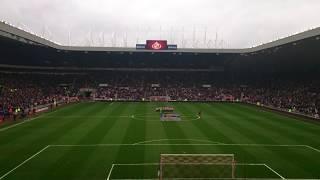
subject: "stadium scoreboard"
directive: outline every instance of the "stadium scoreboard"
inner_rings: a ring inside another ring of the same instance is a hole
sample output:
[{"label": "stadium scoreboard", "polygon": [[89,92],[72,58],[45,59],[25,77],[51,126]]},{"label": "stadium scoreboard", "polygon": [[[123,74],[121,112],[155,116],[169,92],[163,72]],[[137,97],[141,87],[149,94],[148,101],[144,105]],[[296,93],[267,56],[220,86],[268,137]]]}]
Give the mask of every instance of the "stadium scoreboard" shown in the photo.
[{"label": "stadium scoreboard", "polygon": [[155,50],[164,50],[168,49],[167,41],[165,40],[147,40],[146,43],[146,49]]},{"label": "stadium scoreboard", "polygon": [[168,45],[167,40],[148,40],[147,39],[146,44],[136,44],[136,49],[155,50],[177,50],[177,45],[169,44]]}]

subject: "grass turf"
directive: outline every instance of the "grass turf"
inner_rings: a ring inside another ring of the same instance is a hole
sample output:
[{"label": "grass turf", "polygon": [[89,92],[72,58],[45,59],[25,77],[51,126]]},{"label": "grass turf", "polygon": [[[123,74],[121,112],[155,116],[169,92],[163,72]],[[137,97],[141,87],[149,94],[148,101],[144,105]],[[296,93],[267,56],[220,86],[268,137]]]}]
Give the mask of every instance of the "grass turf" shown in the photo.
[{"label": "grass turf", "polygon": [[[144,165],[141,163],[159,163],[159,153],[219,153],[235,154],[236,163],[253,163],[266,165],[248,166],[237,166],[236,177],[267,178],[280,178],[279,174],[285,178],[320,178],[320,125],[306,122],[263,110],[259,108],[240,104],[218,103],[131,103],[122,102],[111,103],[96,102],[74,104],[58,110],[44,114],[34,120],[0,132],[0,179],[44,179],[94,179],[101,180],[106,179],[113,164],[123,164],[115,165],[110,176],[111,178],[156,178],[158,165]],[[154,111],[156,107],[164,105],[174,106],[182,118],[182,122],[160,122],[159,114]],[[202,111],[202,118],[197,120],[197,112]]]}]

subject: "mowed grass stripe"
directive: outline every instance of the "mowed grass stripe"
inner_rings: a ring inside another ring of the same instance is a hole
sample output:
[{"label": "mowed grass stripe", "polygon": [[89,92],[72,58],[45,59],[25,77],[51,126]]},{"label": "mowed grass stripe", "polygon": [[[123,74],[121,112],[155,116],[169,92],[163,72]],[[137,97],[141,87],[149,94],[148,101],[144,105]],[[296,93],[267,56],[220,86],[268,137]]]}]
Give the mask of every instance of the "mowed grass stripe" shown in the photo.
[{"label": "mowed grass stripe", "polygon": [[76,133],[78,137],[82,138],[75,144],[98,144],[103,143],[103,140],[108,133],[114,126],[116,122],[120,120],[120,117],[108,118],[108,115],[118,113],[116,114],[121,114],[129,107],[122,105],[124,104],[117,104],[110,106],[110,104],[104,104],[104,103],[100,105],[104,108],[101,110],[97,110],[94,115],[100,115],[101,117],[105,116],[105,118],[93,119],[89,118],[86,126],[82,127],[82,132]]},{"label": "mowed grass stripe", "polygon": [[[115,119],[114,123],[112,127],[100,142],[102,144],[121,144],[125,141],[126,137],[125,138],[126,134],[131,122],[131,118],[130,116],[134,113],[136,108],[138,108],[135,104],[131,103],[124,103],[126,104],[118,103],[114,103],[113,106],[118,106],[116,105],[121,104],[118,109],[117,111],[113,111],[111,112],[112,118],[110,119]],[[108,120],[103,126],[109,126]],[[117,116],[114,114],[118,114]],[[125,108],[122,107],[125,106]]]},{"label": "mowed grass stripe", "polygon": [[[42,179],[49,175],[52,178],[55,174],[60,174],[65,172],[65,169],[68,169],[68,174],[72,174],[76,178],[79,173],[79,169],[82,169],[82,173],[86,171],[85,167],[87,162],[91,157],[91,156],[96,149],[92,148],[84,149],[79,151],[79,148],[70,148],[69,151],[62,153],[60,157],[51,163],[51,165],[46,172],[43,173]],[[74,144],[86,144],[89,137],[92,141],[99,142],[99,137],[96,133],[101,133],[95,128],[106,120],[102,118],[100,119],[90,119],[90,115],[94,114],[98,114],[102,112],[106,112],[106,108],[108,107],[108,104],[104,105],[99,103],[99,106],[92,110],[91,114],[85,114],[83,118],[78,118],[85,122],[78,126],[74,131],[70,131],[60,139],[64,140],[67,135],[73,137],[72,141],[78,142]],[[72,165],[74,163],[73,158],[69,158],[76,155],[73,154],[76,152],[78,156],[82,158],[77,159],[76,166]],[[82,128],[82,126],[88,127],[86,129]],[[70,161],[66,162],[67,159],[70,159]],[[95,126],[88,126],[92,124]],[[70,141],[70,138],[67,139]]]},{"label": "mowed grass stripe", "polygon": [[[205,143],[208,144],[213,143],[221,143],[218,141],[222,139],[217,138],[217,135],[226,137],[222,134],[217,134],[213,127],[206,122],[206,121],[207,120],[202,118],[200,119],[183,124],[183,126],[187,126],[192,128],[187,128],[187,132],[185,128],[182,128],[183,130],[186,134],[190,134],[191,139],[200,139],[207,140],[209,141]],[[208,149],[204,151],[203,146],[202,148],[200,144],[199,146],[194,146],[194,152],[192,153],[199,154],[235,154],[235,152],[233,151],[226,151],[224,147],[220,146],[212,146],[208,147]],[[200,103],[194,103],[190,104],[184,103],[178,103],[177,105],[178,109],[186,113],[191,114],[195,116],[197,116],[199,111],[204,112],[202,111],[207,111],[206,110],[202,108]],[[194,137],[196,131],[197,133],[201,135],[197,137]],[[201,144],[201,142],[192,142],[192,141],[189,143],[197,143]]]},{"label": "mowed grass stripe", "polygon": [[198,103],[189,104],[183,103],[179,103],[178,105],[177,103],[178,110],[182,111],[183,113],[191,115],[193,120],[188,123],[183,124],[183,126],[189,127],[187,128],[182,128],[182,130],[191,138],[189,139],[194,139],[205,140],[202,142],[192,141],[189,143],[220,143],[219,140],[222,140],[217,137],[217,134],[212,131],[213,130],[211,126],[208,126],[203,118],[199,119],[197,119],[198,113],[200,111],[204,111],[200,107]]},{"label": "mowed grass stripe", "polygon": [[[95,148],[79,148],[74,147],[70,148],[67,148],[67,150],[61,151],[60,156],[56,156],[56,159],[50,164],[50,168],[47,169],[47,172],[44,171],[42,179],[46,176],[55,177],[55,175],[64,174],[66,179],[77,179],[82,178],[87,174],[91,174],[87,171],[90,167],[90,161],[97,156],[102,158],[101,154],[95,153],[99,149]],[[109,103],[98,103],[100,107],[93,109],[93,113],[84,116],[82,119],[85,119],[86,123],[82,124],[88,128],[86,129],[79,127],[80,131],[75,131],[68,133],[73,135],[70,136],[76,137],[76,144],[88,144],[86,143],[94,144],[99,142],[104,136],[112,126],[116,119],[112,120],[107,117],[110,112],[116,111],[120,113],[126,108],[119,104],[119,105],[110,108]],[[105,114],[106,118],[90,119],[90,115],[94,115],[96,114]],[[92,124],[94,126],[87,126]],[[104,129],[97,129],[102,128]],[[65,170],[68,169],[68,171]],[[78,170],[81,169],[81,171]]]},{"label": "mowed grass stripe", "polygon": [[[246,119],[251,115],[244,113],[237,113],[236,107],[230,106],[226,106],[226,104],[220,104],[214,107],[220,110],[217,112],[225,112],[227,119],[223,122],[230,127],[236,127],[235,131],[237,131],[243,136],[247,137],[247,139],[250,139],[249,144],[280,144],[273,141],[273,140],[262,134],[267,134],[268,130],[258,129],[256,125],[255,126],[256,120],[246,124]],[[308,175],[304,170],[300,163],[296,161],[292,161],[291,159],[283,158],[283,152],[290,151],[290,148],[280,148],[284,150],[274,151],[274,148],[270,147],[266,147],[258,151],[262,151],[256,155],[261,156],[261,152],[264,152],[265,154],[269,154],[269,157],[273,157],[273,163],[275,162],[278,164],[282,160],[281,164],[285,164],[292,169],[298,172],[304,176]],[[291,156],[296,156],[296,159],[300,157],[292,150],[293,155]],[[275,170],[281,170],[282,168],[280,166]],[[286,174],[282,171],[280,171],[282,175]],[[260,157],[255,157],[258,158]]]},{"label": "mowed grass stripe", "polygon": [[[166,122],[161,122],[161,124],[164,130],[166,135],[166,139],[192,139],[192,136],[188,136],[188,134],[183,131],[182,128],[186,128],[185,127],[187,124],[188,123],[164,121]],[[175,146],[170,146],[170,150],[180,154],[187,153],[189,153],[185,151],[181,151],[181,150],[179,147]],[[191,147],[189,149],[190,152],[195,152],[195,148]],[[171,104],[176,108],[178,108],[178,105],[176,104]]]},{"label": "mowed grass stripe", "polygon": [[[199,138],[200,138],[214,142],[220,143],[221,140],[225,138],[226,138],[223,134],[219,134],[219,132],[215,131],[214,132],[214,127],[213,127],[206,122],[208,120],[202,116],[201,119],[195,120],[190,122],[190,125],[194,128],[189,132],[193,133],[194,130],[200,134]],[[201,107],[199,103],[189,104],[184,103],[180,103],[179,106],[181,110],[182,108],[184,112],[197,116],[199,111],[200,111],[203,113],[208,110]]]},{"label": "mowed grass stripe", "polygon": [[[224,143],[231,143],[229,144],[236,143],[249,143],[253,144],[257,142],[252,141],[251,137],[246,136],[242,134],[242,130],[238,127],[233,125],[232,122],[232,118],[234,118],[231,113],[230,110],[221,108],[221,105],[217,104],[207,104],[207,105],[210,109],[209,111],[203,112],[204,116],[204,118],[207,118],[211,120],[205,121],[209,124],[214,128],[214,130],[218,131],[228,137],[227,142],[221,142]],[[238,117],[235,119],[237,120],[240,118]],[[218,118],[213,118],[213,117],[217,117]]]},{"label": "mowed grass stripe", "polygon": [[[232,121],[241,121],[241,118],[245,118],[243,117],[236,117],[234,120],[232,114],[232,110],[230,109],[221,108],[222,104],[215,104],[217,103],[211,104],[212,103],[206,105],[211,108],[211,111],[206,112],[204,113],[208,113],[209,116],[218,115],[216,116],[220,117],[212,121],[212,120],[207,122],[214,126],[216,130],[220,131],[226,135],[232,141],[236,139],[238,141],[233,143],[237,143],[252,144],[257,144],[257,142],[253,139],[253,135],[250,135],[246,134],[245,130],[233,123]],[[255,148],[242,146],[235,146],[234,149],[236,155],[236,159],[239,161],[240,160],[244,163],[252,162],[259,163],[260,163],[259,159],[263,158],[263,154],[267,156],[269,155],[274,156],[272,155],[276,155],[264,148],[258,148],[260,147]],[[222,115],[222,114],[225,114],[224,119]],[[277,157],[280,158],[282,157]]]},{"label": "mowed grass stripe", "polygon": [[[1,145],[1,152],[2,156],[0,156],[0,163],[3,164],[2,168],[0,169],[0,173],[5,174],[3,173],[11,169],[17,165],[49,144],[53,143],[55,139],[57,139],[65,133],[76,125],[75,120],[69,120],[63,121],[59,119],[54,120],[50,121],[39,119],[39,121],[30,122],[30,124],[36,124],[35,127],[31,126],[25,126],[20,135],[23,138],[16,138],[18,139],[13,138],[11,144]],[[80,109],[84,110],[81,112],[85,112],[95,107],[87,107],[79,105],[72,105]],[[26,130],[30,133],[25,134]],[[67,110],[75,109],[73,107]],[[3,133],[10,133],[9,129],[8,132]],[[34,129],[34,131],[31,130]]]},{"label": "mowed grass stripe", "polygon": [[[250,121],[254,121],[256,125],[260,125],[264,130],[258,131],[271,137],[279,143],[284,144],[304,144],[312,146],[316,148],[320,147],[319,137],[320,127],[316,124],[302,121],[302,120],[293,119],[289,119],[285,116],[280,114],[261,111],[261,109],[251,106],[239,104],[235,104],[231,107],[236,107],[235,112],[246,112],[248,118],[244,120],[250,119]],[[312,131],[308,131],[311,129],[306,127],[314,126]],[[315,128],[318,128],[318,130],[314,131]],[[296,125],[292,126],[292,123]],[[300,123],[300,126],[296,126]]]},{"label": "mowed grass stripe", "polygon": [[[315,167],[320,165],[315,161],[314,161],[317,157],[310,155],[310,149],[297,149],[293,150],[289,148],[288,150],[283,149],[282,151],[278,151],[274,152],[280,154],[277,156],[282,156],[282,157],[286,156],[286,158],[290,160],[290,164],[292,165],[296,165],[298,169],[302,169],[299,172],[300,177],[314,177],[318,173],[315,171],[307,171],[309,172],[304,171],[304,175],[301,171],[309,167],[311,169],[315,169],[311,167]],[[246,112],[246,114],[250,114],[249,119],[251,122],[255,122],[253,123],[262,127],[266,127],[265,128],[263,132],[263,128],[259,129],[255,128],[256,133],[257,132],[262,132],[266,135],[265,136],[271,135],[275,132],[275,135],[271,138],[277,140],[277,143],[281,142],[284,143],[291,144],[288,142],[293,142],[297,145],[300,141],[294,137],[296,136],[288,135],[286,131],[280,133],[280,131],[274,132],[276,131],[275,130],[274,125],[269,126],[264,122],[275,122],[275,120],[268,120],[268,116],[260,116],[259,120],[255,118],[251,118],[252,116],[256,116],[255,113],[250,112],[246,111],[241,106],[236,108],[238,108],[239,109],[234,109],[235,114],[240,113]],[[300,137],[304,137],[303,133],[302,135],[297,129],[296,133],[299,133]],[[311,139],[309,139],[305,137],[310,142]],[[270,147],[266,147],[267,149],[271,149]],[[292,139],[287,138],[292,136]],[[280,118],[278,121],[282,121]],[[265,119],[262,118],[265,117]]]},{"label": "mowed grass stripe", "polygon": [[[4,161],[10,162],[5,164],[9,168],[5,170],[11,169],[29,157],[37,152],[41,149],[49,144],[53,144],[56,139],[58,139],[66,133],[74,128],[75,128],[85,121],[84,120],[74,119],[61,120],[57,119],[56,121],[56,125],[51,125],[54,127],[48,126],[50,127],[46,126],[47,131],[46,133],[34,131],[33,134],[34,138],[31,139],[27,141],[30,145],[26,146],[12,150],[12,155],[5,156],[9,159],[4,159]],[[74,110],[82,115],[91,114],[93,110],[100,106],[98,105],[93,105],[88,107],[84,106],[81,106],[77,105],[78,108]],[[16,169],[15,174],[20,171],[22,174],[27,173],[31,174],[36,176],[40,173],[35,168],[33,171],[29,172],[24,172],[20,170],[21,168],[17,170]],[[48,121],[44,122],[42,123],[44,124]],[[12,157],[16,157],[13,160]],[[40,126],[43,124],[39,124]],[[3,170],[3,168],[0,169]],[[43,135],[38,135],[41,134]]]},{"label": "mowed grass stripe", "polygon": [[[153,116],[153,114],[158,115],[155,111],[155,107],[158,104],[154,104],[146,103],[144,105],[143,111],[142,111],[138,113],[145,114],[145,117],[142,119],[146,121],[144,122],[140,122],[144,124],[145,131],[144,132],[144,137],[141,137],[142,139],[138,141],[146,141],[152,139],[153,136],[159,136],[159,134],[162,138],[164,134],[164,131],[161,126],[160,124],[160,120],[156,121],[159,119],[155,116]],[[144,156],[143,158],[144,162],[158,162],[154,160],[159,158],[159,154],[155,153],[154,148],[149,149],[149,147],[147,151],[147,147],[143,147]],[[157,174],[156,173],[158,172],[150,172],[150,171],[149,167],[143,167],[142,170],[135,170],[139,172],[143,172],[142,176],[138,177],[141,178],[155,178]]]},{"label": "mowed grass stripe", "polygon": [[[105,119],[104,123],[100,123],[99,130],[102,134],[105,132],[103,136],[100,136],[99,141],[97,144],[110,143],[107,139],[110,137],[121,143],[124,142],[125,137],[125,133],[119,131],[122,129],[127,130],[128,126],[129,128],[130,121],[128,121],[128,118],[124,118],[122,117],[132,113],[132,109],[136,107],[130,103],[114,103],[108,107],[114,110],[104,115],[115,117],[113,118],[109,118]],[[120,149],[119,147],[114,147],[112,148],[108,148],[108,150],[104,150],[104,148],[91,148],[95,150],[90,157],[86,162],[84,167],[86,171],[79,172],[77,176],[79,180],[83,178],[87,179],[91,179],[92,177],[96,177],[96,179],[105,179],[107,175],[108,171],[111,166],[111,162],[115,162]],[[119,132],[116,134],[112,135],[112,132]],[[118,113],[118,117],[114,116]],[[114,109],[112,106],[117,107]],[[99,114],[102,116],[105,114]]]},{"label": "mowed grass stripe", "polygon": [[65,111],[69,111],[69,109],[76,108],[74,107],[78,105],[81,103],[72,103],[74,104],[70,104],[64,105],[52,110],[50,110],[47,112],[42,113],[37,116],[25,119],[16,121],[5,121],[4,123],[0,125],[0,132],[3,132],[8,130],[9,129],[13,129],[17,127],[24,126],[25,126],[31,122],[35,123],[37,123],[32,121],[37,121],[38,119],[42,119],[46,118],[51,115],[53,115],[59,112]]},{"label": "mowed grass stripe", "polygon": [[[139,141],[134,143],[168,143],[165,141],[156,141],[162,139],[166,139],[167,137],[165,133],[165,131],[160,120],[160,116],[159,112],[155,112],[155,108],[158,107],[164,106],[166,104],[155,103],[153,106],[153,102],[152,104],[149,104],[148,107],[149,112],[145,112],[146,120],[147,120],[146,127],[146,136]],[[146,142],[143,141],[148,141]]]},{"label": "mowed grass stripe", "polygon": [[[271,132],[276,132],[281,135],[282,138],[287,138],[288,136],[291,140],[298,141],[302,141],[306,138],[308,138],[312,145],[313,144],[320,144],[318,143],[320,142],[315,139],[316,134],[320,131],[320,126],[315,125],[317,124],[312,124],[313,126],[312,130],[308,127],[310,127],[310,123],[307,123],[301,120],[299,125],[295,122],[299,120],[294,119],[288,120],[286,116],[282,115],[283,116],[279,115],[276,116],[272,114],[267,113],[265,114],[253,107],[251,107],[251,108],[246,105],[235,104],[234,106],[236,111],[241,113],[242,112],[246,113],[251,115],[247,117],[252,121],[254,121],[258,124],[262,124],[261,125],[266,128],[268,127],[268,132],[273,131]],[[301,132],[302,129],[304,129],[303,134],[302,134],[296,132]]]},{"label": "mowed grass stripe", "polygon": [[[245,143],[254,144],[258,143],[287,144],[315,144],[320,137],[317,125],[313,128],[311,123],[301,122],[303,124],[299,130],[298,120],[282,119],[281,115],[265,112],[255,108],[238,104],[201,103],[125,103],[115,102],[109,108],[107,103],[83,103],[72,105],[53,113],[48,113],[39,119],[0,133],[0,160],[1,166],[0,170],[3,174],[43,148],[46,144],[117,144],[126,143],[130,144],[153,139],[183,139],[187,141],[161,141],[152,143],[196,143],[186,139],[206,139],[214,141],[222,141],[222,143]],[[320,157],[319,153],[303,146],[298,147],[236,146],[177,146],[173,145],[163,146],[134,146],[64,147],[53,147],[46,150],[17,169],[7,179],[21,179],[25,177],[32,179],[104,179],[112,163],[126,163],[159,162],[159,153],[234,153],[238,162],[251,163],[266,163],[285,177],[298,178],[319,178]],[[163,105],[174,106],[183,115],[197,114],[200,110],[204,113],[201,120],[185,122],[160,122],[159,113],[154,113],[154,108]],[[143,168],[131,173],[149,175],[150,168]],[[141,114],[140,121],[129,117],[133,114]],[[9,139],[2,139],[2,137],[10,138],[9,134],[17,136],[11,143]],[[22,128],[20,136],[15,130],[20,128]],[[285,130],[284,124],[288,124],[288,134]]]},{"label": "mowed grass stripe", "polygon": [[[231,138],[224,133],[224,131],[223,126],[219,125],[219,123],[222,124],[224,121],[218,123],[216,122],[212,125],[213,124],[209,122],[219,121],[220,115],[218,114],[214,114],[212,111],[212,107],[202,103],[195,103],[191,104],[183,104],[183,105],[188,111],[189,112],[198,113],[196,112],[202,111],[202,118],[199,120],[191,123],[195,126],[208,137],[208,139],[212,140],[213,141],[220,141],[221,143],[225,143],[224,141],[232,142],[232,138]],[[219,146],[214,146],[210,147],[211,153],[231,154],[235,154],[235,159],[236,157],[237,162],[244,163],[252,162],[254,163],[258,162],[257,157],[251,154],[251,152],[244,147],[238,146],[240,147],[233,147],[221,146],[217,145]],[[199,146],[199,147],[203,152],[203,147]],[[220,113],[228,113],[224,111]],[[210,114],[206,113],[208,112],[212,112]],[[210,153],[209,151],[206,153]]]},{"label": "mowed grass stripe", "polygon": [[[262,118],[265,116],[260,116],[258,121],[256,118],[252,118],[253,114],[249,112],[238,107],[235,106],[231,108],[235,116],[242,116],[246,117],[241,120],[241,122],[236,120],[237,126],[250,127],[248,128],[247,128],[246,132],[250,132],[255,138],[261,140],[265,139],[271,143],[269,144],[281,144],[281,142],[287,144],[297,144],[300,142],[298,141],[293,139],[289,139],[285,132],[280,133],[279,131],[275,131],[272,125],[268,126],[270,125],[263,123],[269,120]],[[305,153],[305,151],[301,150],[296,150],[292,151],[292,149],[288,148],[288,150],[286,151],[277,151],[278,155],[279,156],[283,156],[285,155],[290,156],[292,160],[291,163],[293,165],[295,164],[299,168],[303,170],[305,167],[305,165],[302,166],[303,162],[309,162],[307,166],[314,167],[318,165],[318,163],[313,163],[315,157],[309,155],[309,153]],[[265,148],[267,149],[271,149],[272,151],[272,148],[268,147]],[[223,106],[223,108],[229,108],[231,107],[227,107]],[[290,150],[290,153],[286,152]],[[304,175],[301,177],[305,177]]]},{"label": "mowed grass stripe", "polygon": [[[145,147],[141,146],[138,146],[134,147],[120,147],[119,150],[115,156],[115,163],[125,164],[130,163],[143,163],[144,161],[145,155]],[[146,133],[146,126],[145,121],[140,121],[138,122],[133,119],[129,119],[129,123],[126,129],[122,143],[125,144],[133,144],[133,143],[138,141],[145,137]],[[130,114],[132,114],[145,113],[147,104],[143,103],[141,104],[131,103],[129,103],[133,105],[133,108],[130,108]],[[113,174],[113,178],[115,176],[118,178],[124,177],[121,175],[140,174],[142,177],[144,174],[144,169],[141,169],[135,170],[139,172],[134,172],[133,169],[128,169],[127,172],[119,172],[122,174]]]},{"label": "mowed grass stripe", "polygon": [[[139,141],[144,140],[145,136],[146,117],[144,115],[139,122],[131,118],[127,119],[128,122],[129,120],[129,125],[126,129],[125,136],[122,143],[125,144],[132,144]],[[132,107],[129,113],[130,114],[145,114],[147,111],[147,104],[145,103],[139,104],[141,105],[134,103],[129,103],[132,104]]]},{"label": "mowed grass stripe", "polygon": [[242,109],[240,109],[240,111],[238,106],[226,106],[225,104],[220,106],[221,110],[222,108],[233,113],[229,115],[231,117],[228,122],[232,123],[231,126],[239,127],[239,130],[242,130],[243,134],[247,134],[249,138],[250,137],[253,137],[255,142],[258,144],[297,144],[298,142],[292,139],[287,138],[283,136],[284,132],[280,133],[272,127],[274,127],[274,125],[269,125],[263,122],[269,121],[264,117],[266,116],[260,116],[260,118],[258,121],[257,119],[252,117],[253,115],[249,112]]},{"label": "mowed grass stripe", "polygon": [[[198,109],[202,111],[203,115],[203,118],[201,119],[199,123],[195,123],[196,126],[202,131],[207,133],[207,136],[212,136],[212,134],[217,134],[218,137],[222,137],[225,141],[230,142],[232,142],[234,138],[233,138],[226,134],[225,134],[227,130],[223,128],[229,126],[224,125],[225,121],[220,121],[221,115],[215,112],[218,111],[223,114],[228,112],[224,110],[220,109],[221,110],[217,110],[217,106],[219,106],[219,104],[213,104],[212,106],[207,104],[199,103],[198,105]],[[235,158],[237,162],[248,163],[252,162],[255,163],[259,162],[258,157],[253,155],[250,150],[249,150],[244,147],[238,146],[240,147],[234,147],[216,146],[220,148],[220,153],[228,153],[235,154]],[[219,118],[214,118],[215,116]],[[211,123],[214,122],[214,125]],[[224,142],[222,141],[222,143],[226,143]]]},{"label": "mowed grass stripe", "polygon": [[[43,114],[39,116],[36,120],[25,123],[10,129],[8,129],[5,131],[0,132],[0,141],[1,145],[4,145],[9,143],[11,144],[16,142],[16,144],[20,144],[24,142],[28,142],[28,137],[32,138],[36,137],[37,139],[38,137],[37,133],[42,133],[42,129],[43,130],[47,131],[49,127],[50,128],[56,126],[54,125],[59,125],[59,120],[61,119],[54,119],[48,118],[46,117],[50,115],[54,115],[58,113],[65,112],[68,114],[74,112],[77,108],[81,108],[86,109],[88,108],[79,104],[72,104],[74,105],[67,106],[61,109]],[[24,139],[20,141],[19,142],[20,139]],[[20,135],[23,134],[23,136]]]},{"label": "mowed grass stripe", "polygon": [[[95,151],[91,157],[87,162],[85,166],[88,171],[83,171],[77,175],[81,178],[91,179],[92,173],[94,173],[94,177],[98,179],[105,179],[109,170],[111,169],[112,163],[118,162],[118,156],[126,157],[131,153],[127,147],[125,152],[120,149],[122,147],[114,147],[106,148],[107,150],[103,150],[105,148],[97,147],[98,148],[92,147],[86,147],[89,148],[95,149]],[[123,143],[128,136],[127,133],[129,126],[130,128],[131,120],[132,119],[123,117],[132,114],[136,111],[137,107],[134,103],[116,103],[116,105],[121,104],[117,110],[118,111],[113,111],[109,114],[113,115],[118,114],[118,117],[114,118],[114,123],[108,132],[100,142],[101,143],[107,143],[107,144],[115,142],[120,144]],[[103,126],[105,127],[110,126],[109,120],[108,118],[106,122]],[[130,161],[130,157],[125,160]],[[104,151],[105,153],[100,154]],[[100,164],[95,164],[98,162]]]},{"label": "mowed grass stripe", "polygon": [[[144,140],[148,142],[139,142],[142,144],[149,144],[147,143],[154,144],[164,144],[175,143],[175,141],[170,141],[165,140],[169,138],[166,133],[163,123],[168,123],[166,122],[161,122],[160,120],[160,116],[159,112],[155,112],[155,108],[165,106],[170,106],[170,104],[166,103],[152,103],[148,104],[148,110],[145,115],[147,116],[146,120],[148,120],[146,124],[146,135]],[[153,163],[156,162],[160,163],[160,154],[168,153],[172,152],[172,150],[170,146],[160,146],[162,147],[154,146],[145,146],[145,162]],[[144,169],[144,178],[157,178],[157,171],[159,167],[157,166],[145,166]]]},{"label": "mowed grass stripe", "polygon": [[[283,114],[270,111],[264,109],[260,107],[244,104],[237,103],[232,106],[237,106],[241,109],[245,109],[250,112],[256,115],[264,116],[268,118],[272,121],[276,121],[274,122],[280,125],[278,126],[284,128],[292,129],[293,133],[295,131],[301,130],[301,128],[305,129],[307,133],[316,133],[319,131],[320,127],[320,123],[314,123],[307,121],[303,118],[291,116],[287,116]],[[277,121],[280,120],[282,121]]]}]

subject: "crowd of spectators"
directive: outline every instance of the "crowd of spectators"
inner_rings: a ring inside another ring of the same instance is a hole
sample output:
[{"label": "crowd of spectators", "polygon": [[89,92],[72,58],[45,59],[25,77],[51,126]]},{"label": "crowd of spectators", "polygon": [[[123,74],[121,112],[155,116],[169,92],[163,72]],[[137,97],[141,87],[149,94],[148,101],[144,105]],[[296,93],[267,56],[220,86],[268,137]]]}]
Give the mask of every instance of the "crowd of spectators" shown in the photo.
[{"label": "crowd of spectators", "polygon": [[[320,84],[316,81],[299,80],[291,79],[275,80],[255,79],[251,80],[231,77],[224,75],[217,75],[204,72],[182,72],[178,73],[174,72],[159,73],[143,72],[109,72],[100,74],[16,74],[1,74],[0,79],[0,118],[4,114],[12,114],[17,110],[21,111],[32,110],[32,108],[39,105],[53,103],[67,97],[80,97],[93,98],[101,100],[119,100],[148,101],[152,97],[167,97],[172,100],[181,101],[239,101],[268,106],[292,112],[301,113],[315,117],[319,117],[318,112],[320,108]],[[84,92],[90,89],[90,92]]]},{"label": "crowd of spectators", "polygon": [[[291,75],[287,76],[266,77],[256,76],[234,77],[234,76],[203,72],[202,73],[196,72],[191,73],[185,72],[175,73],[177,72],[170,72],[168,73],[136,73],[114,76],[110,75],[109,77],[117,77],[110,80],[100,79],[99,83],[95,84],[97,90],[94,94],[95,97],[110,100],[118,99],[119,100],[149,100],[150,97],[157,96],[163,96],[168,97],[172,100],[183,101],[239,101],[268,106],[287,111],[305,114],[315,117],[319,117],[320,101],[320,83],[318,79],[313,80],[309,77],[303,77],[297,78]],[[98,87],[101,82],[108,84],[108,87]]]},{"label": "crowd of spectators", "polygon": [[62,77],[61,76],[47,75],[18,74],[1,74],[0,79],[0,120],[6,117],[14,118],[17,113],[25,116],[29,114],[34,113],[35,107],[40,105],[53,104],[61,100],[67,96],[72,93],[69,87],[59,83]]}]

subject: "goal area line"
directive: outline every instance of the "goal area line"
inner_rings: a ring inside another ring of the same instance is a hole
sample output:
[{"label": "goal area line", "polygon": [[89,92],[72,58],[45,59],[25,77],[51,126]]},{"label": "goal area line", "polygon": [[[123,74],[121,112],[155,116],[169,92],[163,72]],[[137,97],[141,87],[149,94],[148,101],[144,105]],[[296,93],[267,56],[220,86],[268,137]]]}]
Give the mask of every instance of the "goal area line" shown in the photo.
[{"label": "goal area line", "polygon": [[[191,178],[185,177],[187,178],[182,177],[178,178],[168,178],[171,179],[175,180],[192,179],[197,180],[197,179],[201,180],[210,179],[229,180],[240,179],[238,180],[245,179],[257,179],[261,180],[268,179],[286,179],[288,178],[285,178],[276,171],[266,164],[264,163],[238,163],[235,165],[240,166],[263,166],[271,172],[279,177],[280,178]],[[159,166],[159,163],[115,163],[111,165],[111,167],[107,173],[107,178],[106,176],[105,180],[148,180],[159,180],[159,178],[158,177],[152,178],[112,178],[112,174],[115,168],[119,167],[120,166]],[[217,165],[214,163],[204,163],[206,164],[213,165]],[[167,163],[170,164],[176,164],[174,163]],[[303,179],[306,180],[312,180],[310,179]],[[289,180],[293,180],[295,179],[287,179]]]}]

